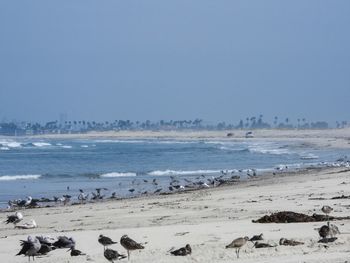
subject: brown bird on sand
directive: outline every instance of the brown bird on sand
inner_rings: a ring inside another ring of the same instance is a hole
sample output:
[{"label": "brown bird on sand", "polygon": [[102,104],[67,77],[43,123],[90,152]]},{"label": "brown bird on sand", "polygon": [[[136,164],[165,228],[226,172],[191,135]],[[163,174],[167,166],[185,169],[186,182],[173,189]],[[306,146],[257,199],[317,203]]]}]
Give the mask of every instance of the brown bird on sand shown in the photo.
[{"label": "brown bird on sand", "polygon": [[236,251],[237,258],[239,258],[239,254],[240,250],[247,242],[248,240],[249,242],[249,237],[245,236],[247,237],[240,237],[234,240],[228,245],[227,244],[226,248],[235,248],[235,253]]},{"label": "brown bird on sand", "polygon": [[113,244],[117,244],[118,243],[112,240],[112,239],[101,234],[100,233],[98,240],[99,243],[104,246],[104,251],[108,245],[109,246]]},{"label": "brown bird on sand", "polygon": [[179,256],[185,256],[191,254],[192,252],[191,246],[188,244],[186,244],[186,246],[170,252],[172,255]]},{"label": "brown bird on sand", "polygon": [[304,244],[304,242],[296,241],[291,239],[291,240],[285,238],[281,238],[279,242],[280,245],[289,246],[295,246]]},{"label": "brown bird on sand", "polygon": [[116,250],[114,250],[107,248],[104,252],[104,257],[109,261],[113,263],[114,263],[114,260],[119,260],[125,258],[126,258],[126,256],[118,253]]},{"label": "brown bird on sand", "polygon": [[71,251],[70,254],[72,257],[75,256],[82,256],[87,254],[83,253],[79,250],[75,249],[74,245],[73,247],[72,247],[67,251]]},{"label": "brown bird on sand", "polygon": [[319,234],[321,238],[325,238],[330,235],[330,230],[329,225],[323,225],[319,230]]},{"label": "brown bird on sand", "polygon": [[142,244],[138,243],[130,238],[126,235],[123,235],[120,240],[120,244],[127,250],[128,256],[128,261],[130,257],[130,251],[133,250],[137,250],[144,249],[144,246]]}]

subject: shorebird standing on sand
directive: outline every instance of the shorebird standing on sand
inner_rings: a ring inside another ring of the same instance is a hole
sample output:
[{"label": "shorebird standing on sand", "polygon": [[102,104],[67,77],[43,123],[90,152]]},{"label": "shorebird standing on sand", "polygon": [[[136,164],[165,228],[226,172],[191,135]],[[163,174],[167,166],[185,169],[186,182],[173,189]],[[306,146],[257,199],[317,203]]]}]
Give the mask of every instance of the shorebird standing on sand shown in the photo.
[{"label": "shorebird standing on sand", "polygon": [[235,248],[236,252],[237,258],[239,258],[239,254],[240,250],[247,242],[248,240],[249,242],[249,237],[245,236],[247,237],[240,237],[234,240],[228,245],[227,244],[226,248]]},{"label": "shorebird standing on sand", "polygon": [[22,255],[28,256],[30,262],[30,257],[33,257],[33,262],[34,260],[34,256],[36,256],[41,247],[41,245],[38,239],[31,236],[28,236],[27,241],[21,240],[21,244],[22,248],[15,256],[24,254]]},{"label": "shorebird standing on sand", "polygon": [[75,256],[82,256],[87,254],[83,253],[79,250],[75,249],[75,246],[73,246],[67,251],[71,251],[70,254],[72,257]]},{"label": "shorebird standing on sand", "polygon": [[17,211],[14,215],[7,216],[6,224],[13,223],[15,225],[20,222],[23,218],[23,217],[22,213]]},{"label": "shorebird standing on sand", "polygon": [[322,212],[326,214],[327,218],[327,221],[329,221],[329,215],[333,210],[333,208],[329,206],[326,205],[321,208]]},{"label": "shorebird standing on sand", "polygon": [[130,257],[130,250],[137,250],[144,249],[144,246],[142,244],[138,243],[130,238],[126,235],[123,235],[120,240],[120,244],[127,250],[128,256],[128,261]]},{"label": "shorebird standing on sand", "polygon": [[104,250],[106,250],[106,247],[114,244],[116,244],[118,243],[112,240],[112,239],[101,234],[100,233],[98,240],[99,243],[104,246]]},{"label": "shorebird standing on sand", "polygon": [[126,256],[118,253],[116,250],[114,250],[107,248],[104,252],[104,257],[109,261],[113,263],[114,263],[114,260],[119,260],[125,258],[126,258]]}]

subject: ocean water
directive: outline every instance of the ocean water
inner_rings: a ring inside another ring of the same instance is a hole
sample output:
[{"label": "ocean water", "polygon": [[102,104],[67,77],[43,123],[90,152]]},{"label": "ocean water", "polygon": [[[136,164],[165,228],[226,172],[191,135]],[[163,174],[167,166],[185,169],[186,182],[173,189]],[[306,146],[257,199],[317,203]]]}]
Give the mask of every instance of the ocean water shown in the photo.
[{"label": "ocean water", "polygon": [[[82,189],[86,192],[90,192],[97,187],[107,187],[106,195],[116,191],[118,196],[125,196],[136,195],[144,191],[151,192],[162,187],[164,192],[170,180],[170,176],[174,176],[181,182],[184,178],[195,179],[202,175],[209,178],[220,175],[222,170],[228,170],[228,175],[237,175],[246,176],[246,169],[257,169],[259,173],[287,165],[291,168],[316,165],[333,162],[345,155],[350,155],[350,150],[320,149],[297,142],[258,140],[237,141],[231,140],[213,141],[183,140],[118,140],[114,139],[84,140],[61,140],[15,139],[0,139],[0,207],[5,207],[8,200],[23,198],[29,195],[35,198],[59,196],[63,194],[78,195],[78,189]],[[157,186],[151,183],[154,178],[159,182]],[[134,194],[129,192],[129,188],[135,188]]]}]

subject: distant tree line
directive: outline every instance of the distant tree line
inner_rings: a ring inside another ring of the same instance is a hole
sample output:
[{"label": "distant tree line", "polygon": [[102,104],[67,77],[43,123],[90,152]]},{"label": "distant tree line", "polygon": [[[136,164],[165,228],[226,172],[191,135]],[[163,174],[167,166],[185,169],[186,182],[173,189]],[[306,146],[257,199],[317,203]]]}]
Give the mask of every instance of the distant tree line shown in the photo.
[{"label": "distant tree line", "polygon": [[[43,124],[36,122],[0,122],[0,135],[14,136],[19,135],[57,134],[81,133],[85,133],[93,131],[113,131],[136,130],[151,130],[155,131],[162,130],[217,130],[240,129],[326,129],[330,127],[328,123],[324,121],[309,122],[304,118],[297,119],[293,124],[288,117],[280,119],[278,116],[274,117],[271,124],[263,120],[263,115],[261,114],[258,116],[247,117],[241,120],[236,124],[230,124],[225,122],[221,122],[213,124],[209,124],[198,118],[193,120],[162,120],[154,122],[149,120],[143,121],[119,120],[98,122],[98,121],[75,120],[63,121],[65,122],[53,121],[47,122]],[[343,128],[349,126],[347,121],[338,121],[334,124],[336,128]]]}]

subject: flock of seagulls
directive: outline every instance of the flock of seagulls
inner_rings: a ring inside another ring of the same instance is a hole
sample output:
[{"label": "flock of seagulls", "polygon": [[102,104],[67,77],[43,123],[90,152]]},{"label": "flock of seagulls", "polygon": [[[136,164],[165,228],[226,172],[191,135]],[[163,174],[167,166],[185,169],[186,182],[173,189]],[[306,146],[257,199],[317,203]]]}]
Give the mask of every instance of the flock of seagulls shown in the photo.
[{"label": "flock of seagulls", "polygon": [[[21,249],[15,256],[22,255],[27,256],[29,261],[37,256],[47,255],[50,252],[57,249],[64,249],[68,248],[71,257],[80,256],[86,256],[86,254],[76,248],[76,242],[73,237],[61,236],[55,238],[40,236],[28,236],[26,240],[20,240]],[[127,256],[119,253],[119,252],[108,247],[119,243],[106,236],[101,234],[98,237],[97,241],[103,246],[104,250],[103,254],[106,260],[112,262],[126,258],[130,259],[131,251],[137,250],[141,250],[145,248],[143,244],[137,242],[126,235],[123,235],[120,239],[120,245],[127,251]],[[275,247],[276,245],[260,242],[264,240],[262,232],[261,234],[250,237],[247,236],[234,239],[231,243],[226,246],[227,249],[231,248],[235,249],[236,255],[239,259],[240,251],[248,242],[252,242],[255,248]],[[318,231],[320,238],[319,242],[324,243],[332,242],[336,240],[336,235],[340,234],[338,227],[329,223],[329,215],[333,210],[333,208],[329,206],[322,206],[321,211],[327,215],[327,223],[319,228]],[[171,255],[178,256],[186,256],[192,254],[192,249],[190,245],[186,244],[187,245],[178,249],[169,251]],[[12,223],[17,228],[24,217],[21,212],[17,211],[15,214],[7,216],[6,224]],[[295,246],[304,244],[303,242],[284,238],[279,239],[279,245],[288,246]]]},{"label": "flock of seagulls", "polygon": [[[193,179],[183,178],[181,180],[174,176],[170,176],[170,180],[169,185],[160,182],[156,177],[151,180],[147,179],[136,179],[132,180],[127,191],[135,196],[139,195],[162,194],[173,193],[179,191],[198,189],[204,188],[215,187],[232,182],[237,182],[242,177],[253,177],[257,175],[257,169],[240,169],[238,170],[221,170],[218,176],[201,175],[191,178]],[[79,189],[79,193],[77,195],[67,194],[60,196],[54,196],[51,198],[44,197],[39,199],[33,199],[30,195],[25,199],[10,200],[8,203],[8,209],[39,207],[39,203],[47,204],[52,202],[66,205],[76,200],[80,203],[92,202],[107,199],[114,199],[118,197],[117,192],[113,192],[108,196],[107,194],[108,188],[96,188],[94,192],[86,193],[83,189]],[[70,187],[67,185],[67,191],[71,191]],[[123,185],[120,181],[119,186]]]}]

